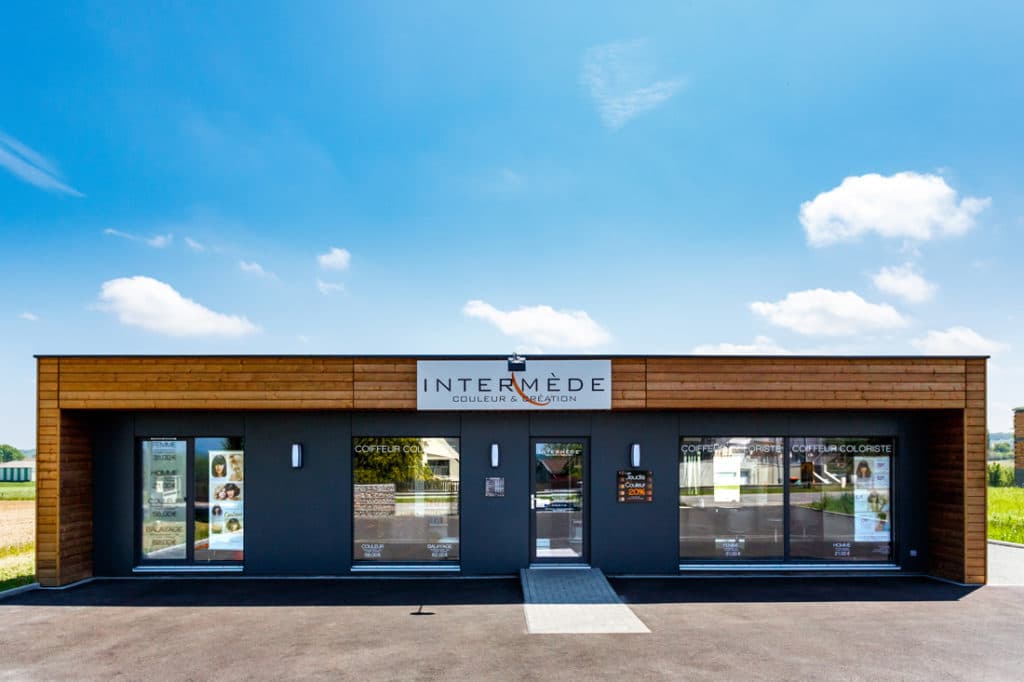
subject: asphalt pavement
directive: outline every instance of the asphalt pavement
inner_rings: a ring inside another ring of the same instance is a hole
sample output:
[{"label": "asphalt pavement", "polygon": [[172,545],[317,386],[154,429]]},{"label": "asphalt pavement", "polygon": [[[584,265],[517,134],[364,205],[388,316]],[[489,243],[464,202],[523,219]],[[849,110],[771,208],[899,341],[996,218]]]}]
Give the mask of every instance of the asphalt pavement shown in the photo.
[{"label": "asphalt pavement", "polygon": [[98,580],[67,590],[28,592],[0,601],[0,679],[212,679],[216,678],[386,680],[485,679],[520,680],[584,679],[1021,679],[1016,651],[1024,639],[1024,587],[965,588],[925,578],[865,579],[611,579],[612,586],[651,632],[647,634],[527,635],[519,581],[510,579],[356,580],[172,580],[168,579]]}]

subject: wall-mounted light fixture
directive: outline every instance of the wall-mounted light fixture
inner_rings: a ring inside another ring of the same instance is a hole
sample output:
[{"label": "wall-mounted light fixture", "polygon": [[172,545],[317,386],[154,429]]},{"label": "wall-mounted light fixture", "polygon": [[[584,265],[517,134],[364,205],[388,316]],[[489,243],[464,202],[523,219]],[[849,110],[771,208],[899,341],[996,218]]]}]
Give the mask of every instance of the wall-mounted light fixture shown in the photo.
[{"label": "wall-mounted light fixture", "polygon": [[499,446],[496,442],[491,444],[490,460],[492,468],[498,468],[500,461],[500,457]]},{"label": "wall-mounted light fixture", "polygon": [[508,358],[508,363],[507,367],[509,372],[522,372],[526,371],[526,357],[520,356],[517,352]]},{"label": "wall-mounted light fixture", "polygon": [[630,463],[632,468],[639,468],[641,461],[641,453],[640,444],[636,443],[632,443],[630,450]]},{"label": "wall-mounted light fixture", "polygon": [[302,445],[298,443],[294,443],[291,447],[291,467],[294,469],[298,469],[302,467],[302,460],[303,456],[302,449]]}]

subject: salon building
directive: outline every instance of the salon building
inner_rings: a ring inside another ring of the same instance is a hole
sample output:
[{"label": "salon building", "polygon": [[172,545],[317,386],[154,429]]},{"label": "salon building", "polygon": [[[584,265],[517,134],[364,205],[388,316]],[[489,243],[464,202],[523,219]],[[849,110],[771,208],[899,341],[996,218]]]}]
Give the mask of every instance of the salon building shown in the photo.
[{"label": "salon building", "polygon": [[964,583],[986,582],[985,357],[759,357],[637,356],[450,357],[234,356],[216,357],[44,356],[38,358],[38,459],[37,576],[43,586],[63,585],[94,576],[131,576],[185,572],[253,576],[350,576],[401,572],[448,575],[509,575],[532,565],[591,565],[609,574],[674,575],[844,571],[927,574]]},{"label": "salon building", "polygon": [[1014,409],[1014,426],[1015,480],[1016,484],[1024,487],[1024,407],[1019,407]]}]

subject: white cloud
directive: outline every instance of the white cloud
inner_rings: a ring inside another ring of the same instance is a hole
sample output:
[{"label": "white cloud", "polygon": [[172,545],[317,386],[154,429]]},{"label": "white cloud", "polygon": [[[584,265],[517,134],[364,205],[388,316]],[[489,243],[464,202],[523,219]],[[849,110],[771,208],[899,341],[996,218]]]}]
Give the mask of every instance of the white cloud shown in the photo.
[{"label": "white cloud", "polygon": [[327,270],[344,270],[349,267],[351,256],[350,252],[345,249],[336,247],[332,247],[328,252],[317,256],[318,263],[321,268]]},{"label": "white cloud", "polygon": [[24,320],[34,322],[39,320],[38,316],[33,313],[29,312],[23,312],[18,315],[19,318]]},{"label": "white cloud", "polygon": [[821,288],[789,293],[784,300],[776,302],[754,302],[749,305],[753,312],[765,318],[773,324],[807,335],[840,336],[907,326],[907,322],[901,314],[888,304],[876,304],[868,302],[852,291],[839,292]]},{"label": "white cloud", "polygon": [[259,328],[244,317],[217,313],[183,296],[168,284],[149,277],[137,276],[110,280],[101,285],[99,309],[116,314],[122,324],[138,327],[157,333],[180,337],[189,336],[224,336],[237,337],[257,332]]},{"label": "white cloud", "polygon": [[47,191],[78,197],[86,196],[76,189],[62,182],[60,171],[54,163],[21,142],[5,134],[0,131],[0,166],[23,181]]},{"label": "white cloud", "polygon": [[604,125],[612,129],[620,128],[633,118],[655,108],[675,95],[685,84],[684,78],[676,78],[657,80],[653,79],[653,60],[645,40],[615,42],[589,48],[584,54],[581,81],[588,89],[597,106]]},{"label": "white cloud", "polygon": [[914,271],[913,265],[908,263],[902,266],[884,267],[873,276],[873,282],[879,290],[899,297],[911,303],[920,303],[930,300],[933,296],[938,287]]},{"label": "white cloud", "polygon": [[206,246],[190,237],[186,236],[184,240],[187,246],[191,249],[195,251],[202,252],[206,250]]},{"label": "white cloud", "polygon": [[958,200],[958,193],[937,175],[902,172],[891,176],[872,174],[846,177],[839,186],[801,204],[799,217],[811,246],[819,247],[843,241],[852,241],[867,233],[874,232],[884,237],[921,241],[939,236],[964,234],[974,226],[976,216],[990,205],[991,198],[964,197]]},{"label": "white cloud", "polygon": [[265,270],[259,263],[241,260],[238,265],[241,271],[262,277],[275,278],[274,274]]},{"label": "white cloud", "polygon": [[133,234],[111,228],[107,228],[103,232],[104,235],[113,236],[131,241],[144,243],[154,248],[165,248],[171,244],[173,240],[173,235],[169,233],[165,235],[156,235],[146,238]]},{"label": "white cloud", "polygon": [[792,353],[775,343],[771,338],[764,336],[757,336],[751,345],[726,343],[700,345],[693,348],[692,353],[700,355],[783,355]]},{"label": "white cloud", "polygon": [[316,284],[317,288],[321,294],[328,295],[333,292],[340,291],[344,289],[343,285],[336,283],[329,282],[316,278]]},{"label": "white cloud", "polygon": [[961,326],[953,326],[944,331],[929,331],[924,337],[912,340],[911,344],[923,353],[931,355],[991,355],[1009,348],[1006,344],[985,338],[970,328]]},{"label": "white cloud", "polygon": [[483,301],[471,300],[462,308],[465,315],[486,320],[498,328],[502,333],[519,339],[527,343],[541,346],[563,348],[588,348],[607,343],[610,339],[609,333],[583,311],[558,311],[548,306],[521,307],[513,311],[502,311]]}]

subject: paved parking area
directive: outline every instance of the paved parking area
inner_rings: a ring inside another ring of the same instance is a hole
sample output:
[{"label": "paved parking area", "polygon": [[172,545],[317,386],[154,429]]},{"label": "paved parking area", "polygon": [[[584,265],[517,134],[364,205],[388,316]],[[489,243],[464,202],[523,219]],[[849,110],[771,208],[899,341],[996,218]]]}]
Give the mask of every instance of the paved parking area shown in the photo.
[{"label": "paved parking area", "polygon": [[610,583],[652,632],[643,634],[527,635],[519,580],[174,580],[96,581],[65,591],[33,591],[0,601],[0,679],[270,679],[303,678],[417,680],[450,679],[552,680],[557,679],[1021,679],[1017,652],[1024,637],[1024,587],[963,588],[925,579],[611,579]]}]

